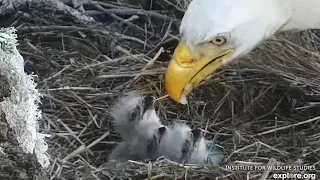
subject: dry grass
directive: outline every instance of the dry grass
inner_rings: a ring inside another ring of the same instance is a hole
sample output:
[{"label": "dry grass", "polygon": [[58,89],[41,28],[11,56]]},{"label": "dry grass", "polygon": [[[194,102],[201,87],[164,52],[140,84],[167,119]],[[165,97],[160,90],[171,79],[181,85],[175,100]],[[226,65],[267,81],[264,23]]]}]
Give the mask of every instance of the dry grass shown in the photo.
[{"label": "dry grass", "polygon": [[[104,6],[99,9],[90,8],[91,15],[104,24],[93,28],[87,28],[74,23],[63,15],[53,16],[49,13],[34,11],[6,21],[6,25],[14,25],[18,30],[20,52],[26,60],[26,70],[39,76],[39,87],[43,95],[43,130],[53,135],[48,141],[52,158],[52,164],[49,170],[52,179],[109,179],[115,175],[114,170],[104,168],[109,152],[120,139],[113,131],[108,109],[119,95],[132,90],[138,90],[145,94],[152,94],[158,98],[164,97],[163,74],[173,49],[177,43],[178,26],[179,21],[172,12],[154,11],[132,11],[126,15],[115,12],[110,14],[103,12]],[[157,102],[157,109],[165,124],[177,118],[203,128],[208,126],[208,138],[215,138],[224,151],[225,161],[221,167],[188,167],[165,161],[160,161],[153,164],[147,164],[129,161],[118,175],[118,179],[173,179],[177,177],[181,179],[236,179],[265,179],[276,171],[236,171],[228,170],[226,165],[258,165],[279,163],[285,165],[301,164],[300,165],[316,166],[317,171],[296,171],[303,173],[319,173],[320,152],[320,81],[319,77],[320,61],[320,31],[308,31],[297,33],[288,33],[280,35],[260,46],[237,64],[222,69],[194,91],[189,100],[190,104],[186,106],[176,104],[166,97]],[[182,10],[185,5],[178,4],[175,8]],[[170,18],[164,19],[166,13]],[[114,8],[122,6],[116,4]],[[154,59],[158,52],[159,57]],[[164,51],[160,52],[162,46]]]}]

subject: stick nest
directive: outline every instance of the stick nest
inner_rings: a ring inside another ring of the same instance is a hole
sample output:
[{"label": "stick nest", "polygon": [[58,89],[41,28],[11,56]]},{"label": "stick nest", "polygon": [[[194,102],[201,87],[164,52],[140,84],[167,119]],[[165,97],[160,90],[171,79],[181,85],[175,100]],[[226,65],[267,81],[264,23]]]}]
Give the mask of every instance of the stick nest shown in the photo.
[{"label": "stick nest", "polygon": [[117,179],[215,179],[219,177],[223,179],[266,179],[276,173],[289,171],[246,170],[242,171],[231,170],[227,167],[238,165],[296,165],[315,166],[317,171],[294,171],[298,173],[319,173],[320,129],[320,80],[319,76],[320,62],[320,31],[308,31],[280,34],[262,44],[251,53],[239,60],[237,64],[222,68],[200,85],[189,98],[189,104],[185,106],[176,104],[167,97],[157,101],[157,111],[165,124],[177,119],[207,130],[207,137],[215,140],[224,152],[225,159],[221,167],[200,167],[181,165],[165,160],[160,160],[152,164],[131,161],[121,166],[121,170],[116,172],[106,161],[111,150],[120,139],[113,131],[109,109],[119,95],[136,89],[143,94],[151,94],[159,98],[165,96],[163,74],[173,51],[178,42],[178,30],[184,5],[175,6],[171,3],[148,10],[129,5],[109,2],[87,1],[74,10],[94,19],[90,25],[76,21],[72,13],[43,11],[36,9],[20,12],[5,21],[7,26],[14,26],[18,29],[19,44],[18,48],[25,60],[26,72],[38,74],[38,86],[43,96],[42,103],[43,119],[42,130],[52,135],[47,141],[50,145],[51,165],[48,171],[54,179],[107,179],[117,175]]}]

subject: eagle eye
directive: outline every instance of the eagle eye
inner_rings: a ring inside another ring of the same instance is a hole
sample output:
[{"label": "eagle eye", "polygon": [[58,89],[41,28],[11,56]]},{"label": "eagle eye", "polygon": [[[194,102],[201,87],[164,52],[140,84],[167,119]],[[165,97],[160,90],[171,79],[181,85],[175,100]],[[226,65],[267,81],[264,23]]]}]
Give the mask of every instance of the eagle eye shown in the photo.
[{"label": "eagle eye", "polygon": [[212,41],[213,44],[221,46],[222,45],[226,43],[227,39],[221,36],[217,37],[215,37]]},{"label": "eagle eye", "polygon": [[133,109],[129,115],[129,121],[133,121],[136,120],[137,116],[141,115],[140,114],[140,107],[138,106],[134,109]]}]

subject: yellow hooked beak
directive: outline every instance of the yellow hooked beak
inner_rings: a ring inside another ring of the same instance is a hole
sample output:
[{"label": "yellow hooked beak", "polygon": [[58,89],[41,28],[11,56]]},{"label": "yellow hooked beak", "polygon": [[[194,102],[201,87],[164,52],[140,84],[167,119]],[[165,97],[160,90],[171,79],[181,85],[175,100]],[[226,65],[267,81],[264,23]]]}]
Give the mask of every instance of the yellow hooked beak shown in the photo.
[{"label": "yellow hooked beak", "polygon": [[185,104],[186,96],[191,93],[194,88],[198,86],[201,81],[213,72],[225,64],[229,62],[233,53],[232,49],[221,51],[217,46],[215,51],[214,49],[210,55],[200,55],[201,53],[194,52],[190,52],[189,48],[184,43],[180,43],[177,47],[169,64],[165,73],[165,87],[168,94],[173,100],[179,103]]}]

